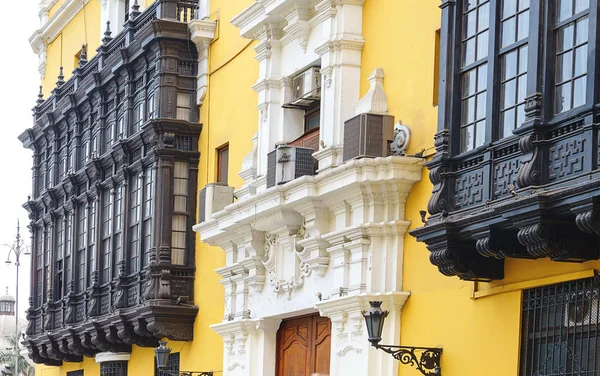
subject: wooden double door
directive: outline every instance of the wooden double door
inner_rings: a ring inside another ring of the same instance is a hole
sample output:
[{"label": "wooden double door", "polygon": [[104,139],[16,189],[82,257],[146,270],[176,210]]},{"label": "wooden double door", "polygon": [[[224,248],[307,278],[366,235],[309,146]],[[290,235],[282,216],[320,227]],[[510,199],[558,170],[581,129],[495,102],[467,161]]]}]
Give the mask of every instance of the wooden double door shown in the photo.
[{"label": "wooden double door", "polygon": [[318,315],[313,315],[300,317],[282,321],[277,334],[277,365],[276,363],[277,376],[310,376],[316,373],[325,375],[329,374],[330,366],[331,332],[331,321],[327,318],[322,317]]}]

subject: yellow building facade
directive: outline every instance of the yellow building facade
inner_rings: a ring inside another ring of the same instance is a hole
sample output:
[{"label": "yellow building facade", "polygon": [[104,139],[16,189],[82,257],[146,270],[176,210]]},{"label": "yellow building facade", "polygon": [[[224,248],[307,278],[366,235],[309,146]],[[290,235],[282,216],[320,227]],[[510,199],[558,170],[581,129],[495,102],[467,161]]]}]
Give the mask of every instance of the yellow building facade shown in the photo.
[{"label": "yellow building facade", "polygon": [[[506,258],[502,278],[490,282],[443,276],[431,263],[426,245],[407,233],[424,225],[420,211],[427,208],[433,187],[425,163],[432,160],[438,123],[438,87],[446,88],[445,61],[449,56],[443,21],[450,3],[430,0],[347,0],[299,1],[212,0],[199,2],[205,24],[189,24],[192,41],[199,54],[198,91],[199,119],[203,126],[199,141],[198,189],[218,181],[236,189],[229,203],[209,212],[196,226],[194,300],[199,309],[195,320],[193,342],[168,341],[173,353],[180,353],[180,370],[214,371],[218,375],[283,375],[287,368],[279,329],[311,315],[328,318],[329,356],[311,370],[332,375],[419,375],[419,371],[368,345],[361,310],[367,309],[369,300],[382,300],[384,309],[390,310],[382,343],[444,348],[440,367],[445,375],[525,375],[521,370],[523,297],[530,289],[594,276],[599,261],[576,263]],[[120,13],[111,10],[111,0],[81,2],[62,0],[42,2],[42,27],[30,40],[39,57],[43,97],[51,94],[61,66],[66,80],[77,66],[82,44],[90,60],[100,45],[107,19],[115,36]],[[359,159],[344,158],[345,122],[362,114],[392,117],[398,131],[411,139],[398,154]],[[281,143],[314,148],[317,174],[269,184],[271,167],[268,155]],[[87,375],[100,375],[100,365],[86,356],[82,363],[65,362],[59,367],[36,365],[36,375],[61,376],[80,369]],[[155,373],[153,348],[133,347],[127,366],[130,376]],[[320,68],[318,83],[319,96],[298,104],[296,79],[310,68]],[[308,125],[316,112],[318,130]],[[311,361],[321,356],[317,348]],[[502,2],[491,1],[499,10]]]}]

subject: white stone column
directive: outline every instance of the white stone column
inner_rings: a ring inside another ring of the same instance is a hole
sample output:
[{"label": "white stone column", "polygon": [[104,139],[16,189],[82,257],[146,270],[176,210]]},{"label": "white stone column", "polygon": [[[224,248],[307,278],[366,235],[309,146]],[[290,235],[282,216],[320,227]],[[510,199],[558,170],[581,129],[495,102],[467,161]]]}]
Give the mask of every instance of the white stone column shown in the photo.
[{"label": "white stone column", "polygon": [[322,88],[321,92],[322,108],[326,109],[321,113],[321,122],[322,126],[320,132],[321,150],[314,155],[319,161],[319,171],[323,171],[341,164],[342,160],[343,128],[344,122],[352,117],[360,96],[360,85],[361,55],[364,42],[362,34],[362,8],[365,0],[338,0],[334,2],[324,1],[317,5],[317,11],[327,13],[328,17],[323,24],[323,28],[328,34],[328,40],[315,50],[321,57]]},{"label": "white stone column", "polygon": [[276,348],[276,336],[281,320],[269,318],[268,319],[244,320],[237,320],[213,325],[210,327],[223,337],[225,349],[224,353],[223,376],[275,376]]},{"label": "white stone column", "polygon": [[383,309],[390,311],[385,323],[382,344],[398,344],[400,339],[400,312],[406,300],[410,294],[406,292],[387,292],[389,293],[365,294],[354,296],[344,297],[322,302],[316,304],[322,316],[329,317],[332,322],[330,376],[370,376],[374,375],[389,376],[396,376],[398,372],[398,362],[390,355],[374,348],[369,344],[362,311],[368,309],[370,301],[383,301]]}]

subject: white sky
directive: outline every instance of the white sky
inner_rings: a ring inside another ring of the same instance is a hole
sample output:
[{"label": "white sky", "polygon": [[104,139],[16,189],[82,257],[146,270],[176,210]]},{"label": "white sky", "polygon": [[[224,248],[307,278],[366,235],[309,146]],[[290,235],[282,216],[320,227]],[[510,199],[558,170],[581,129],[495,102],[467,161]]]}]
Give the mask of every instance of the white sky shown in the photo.
[{"label": "white sky", "polygon": [[[37,70],[38,60],[28,43],[28,39],[39,26],[38,9],[39,0],[2,1],[3,10],[0,14],[0,36],[2,40],[0,47],[0,132],[0,172],[0,244],[12,244],[15,238],[17,218],[21,223],[21,234],[25,235],[27,244],[30,245],[30,234],[27,228],[29,221],[27,213],[22,207],[31,191],[32,160],[30,151],[23,148],[17,137],[23,131],[33,125],[31,110],[35,104],[40,78]],[[21,256],[19,292],[19,304],[20,320],[25,318],[23,313],[27,308],[30,289],[29,273],[31,256]],[[0,246],[0,295],[4,295],[7,285],[11,295],[15,296],[15,263],[8,265],[4,262],[8,255],[8,247]]]}]

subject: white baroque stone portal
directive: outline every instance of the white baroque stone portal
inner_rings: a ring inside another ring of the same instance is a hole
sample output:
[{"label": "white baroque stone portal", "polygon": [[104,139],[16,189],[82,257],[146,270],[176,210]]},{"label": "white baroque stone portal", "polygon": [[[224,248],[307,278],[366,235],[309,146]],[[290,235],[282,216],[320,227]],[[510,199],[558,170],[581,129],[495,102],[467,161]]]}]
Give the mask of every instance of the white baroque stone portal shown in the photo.
[{"label": "white baroque stone portal", "polygon": [[[331,375],[393,375],[397,370],[394,359],[369,349],[360,311],[368,307],[368,300],[383,300],[385,309],[390,311],[385,338],[396,343],[399,338],[400,310],[409,293],[402,292],[402,273],[404,238],[409,225],[404,216],[406,199],[414,183],[420,180],[424,161],[418,158],[395,157],[353,160],[315,176],[305,176],[237,201],[194,227],[203,242],[224,248],[227,264],[218,270],[225,288],[225,321],[212,327],[225,338],[224,375],[274,375],[275,337],[279,323],[257,330],[256,322],[268,322],[318,311],[332,321]],[[252,363],[258,361],[263,373],[255,373]],[[244,352],[236,351],[243,344]]]}]

